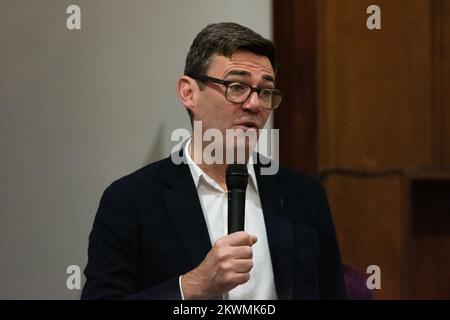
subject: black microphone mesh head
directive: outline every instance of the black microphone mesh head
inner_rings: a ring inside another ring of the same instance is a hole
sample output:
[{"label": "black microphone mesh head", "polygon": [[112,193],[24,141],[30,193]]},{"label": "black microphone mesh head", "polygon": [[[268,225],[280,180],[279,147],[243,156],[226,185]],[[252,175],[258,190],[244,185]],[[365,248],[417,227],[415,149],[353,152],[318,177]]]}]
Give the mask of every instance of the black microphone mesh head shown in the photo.
[{"label": "black microphone mesh head", "polygon": [[226,173],[226,183],[228,190],[233,189],[238,189],[245,190],[247,186],[248,180],[248,173],[246,165],[242,164],[231,164],[227,166]]}]

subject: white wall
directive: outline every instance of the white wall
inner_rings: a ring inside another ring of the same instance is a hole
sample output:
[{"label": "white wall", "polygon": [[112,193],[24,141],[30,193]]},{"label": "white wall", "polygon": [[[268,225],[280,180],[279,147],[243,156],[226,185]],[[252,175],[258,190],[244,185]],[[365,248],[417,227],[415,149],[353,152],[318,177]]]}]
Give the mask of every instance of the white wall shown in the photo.
[{"label": "white wall", "polygon": [[[0,277],[0,299],[79,299],[80,290],[67,290],[66,285],[66,266],[74,264],[84,269],[87,258],[88,236],[101,194],[112,181],[150,162],[167,156],[173,145],[170,141],[171,129],[182,127],[189,128],[188,116],[176,98],[175,84],[183,69],[185,56],[192,39],[207,23],[229,21],[241,23],[270,38],[271,34],[271,0],[191,0],[187,1],[163,0],[95,0],[74,1],[52,0],[0,0]],[[81,6],[82,31],[69,31],[66,27],[66,9],[71,3]]]}]

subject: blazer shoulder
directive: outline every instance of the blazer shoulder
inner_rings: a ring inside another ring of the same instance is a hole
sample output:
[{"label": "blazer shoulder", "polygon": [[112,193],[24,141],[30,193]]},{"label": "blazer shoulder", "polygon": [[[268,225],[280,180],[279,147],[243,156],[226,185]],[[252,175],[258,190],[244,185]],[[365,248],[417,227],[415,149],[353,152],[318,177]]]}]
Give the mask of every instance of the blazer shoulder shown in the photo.
[{"label": "blazer shoulder", "polygon": [[114,181],[107,187],[105,192],[120,193],[124,192],[129,193],[140,194],[143,190],[147,190],[149,192],[161,185],[161,183],[164,177],[164,172],[167,170],[171,163],[170,158],[167,158],[151,163],[137,170]]}]

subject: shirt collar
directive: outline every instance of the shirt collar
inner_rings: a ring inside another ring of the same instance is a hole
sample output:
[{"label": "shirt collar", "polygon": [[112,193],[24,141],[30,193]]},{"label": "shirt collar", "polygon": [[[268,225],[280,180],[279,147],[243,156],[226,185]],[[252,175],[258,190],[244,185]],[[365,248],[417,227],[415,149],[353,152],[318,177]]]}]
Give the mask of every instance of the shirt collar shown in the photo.
[{"label": "shirt collar", "polygon": [[[183,155],[185,156],[186,162],[189,166],[196,188],[198,189],[201,182],[204,182],[216,189],[221,189],[219,190],[223,192],[222,188],[197,165],[193,160],[189,152],[189,148],[192,140],[190,137],[185,145],[183,151]],[[250,179],[249,185],[253,188],[256,193],[258,193],[258,188],[257,184],[256,175],[253,164],[253,155],[252,155],[246,165]]]}]

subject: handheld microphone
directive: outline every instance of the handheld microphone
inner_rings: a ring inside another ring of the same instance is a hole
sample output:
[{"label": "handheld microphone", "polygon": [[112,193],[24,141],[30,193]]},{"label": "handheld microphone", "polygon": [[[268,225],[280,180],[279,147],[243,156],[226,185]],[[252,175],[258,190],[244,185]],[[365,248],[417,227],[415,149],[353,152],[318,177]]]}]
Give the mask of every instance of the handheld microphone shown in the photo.
[{"label": "handheld microphone", "polygon": [[226,183],[228,191],[228,234],[244,230],[245,214],[245,207],[246,189],[248,182],[248,173],[246,165],[242,164],[231,164],[227,166],[226,173]]}]

